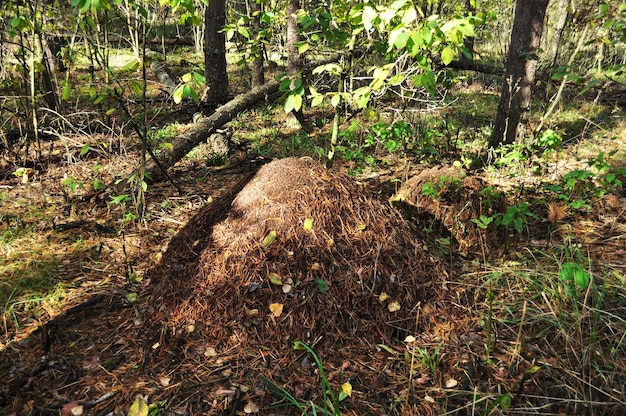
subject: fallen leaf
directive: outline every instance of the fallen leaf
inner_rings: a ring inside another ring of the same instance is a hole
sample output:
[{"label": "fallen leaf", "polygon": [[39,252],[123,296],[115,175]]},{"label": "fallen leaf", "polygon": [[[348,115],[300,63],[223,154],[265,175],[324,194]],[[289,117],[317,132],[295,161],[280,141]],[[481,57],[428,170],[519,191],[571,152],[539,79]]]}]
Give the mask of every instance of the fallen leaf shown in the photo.
[{"label": "fallen leaf", "polygon": [[217,356],[217,352],[216,352],[215,348],[211,347],[208,347],[205,349],[204,356],[209,357],[213,357]]},{"label": "fallen leaf", "polygon": [[276,318],[282,315],[284,305],[279,303],[271,303],[269,307],[270,310]]},{"label": "fallen leaf", "polygon": [[283,283],[281,278],[280,277],[280,276],[275,273],[270,273],[268,276],[271,283],[275,285],[282,285]]},{"label": "fallen leaf", "polygon": [[347,396],[351,396],[352,391],[352,387],[350,383],[351,382],[346,381],[346,382],[342,384],[341,389],[343,393]]},{"label": "fallen leaf", "polygon": [[282,287],[282,292],[286,294],[291,292],[292,288],[293,287],[289,284],[284,284]]},{"label": "fallen leaf", "polygon": [[457,386],[458,385],[458,381],[454,379],[448,379],[445,384],[445,387],[448,388],[452,388]]},{"label": "fallen leaf", "polygon": [[264,238],[262,244],[264,248],[266,248],[274,242],[276,242],[275,241],[277,237],[277,233],[275,230],[271,230]]},{"label": "fallen leaf", "polygon": [[434,405],[435,401],[434,398],[428,395],[425,395],[424,398],[425,401],[429,403],[433,403]]},{"label": "fallen leaf", "polygon": [[83,361],[82,366],[84,370],[88,371],[92,371],[99,370],[100,368],[100,362],[98,357],[96,356],[92,356],[91,358]]},{"label": "fallen leaf", "polygon": [[248,402],[245,406],[244,408],[244,412],[247,414],[257,413],[259,412],[259,408],[256,404],[252,402]]},{"label": "fallen leaf", "polygon": [[420,374],[420,376],[414,380],[415,384],[420,385],[422,385],[426,383],[430,380],[430,377],[427,375],[429,374]]},{"label": "fallen leaf", "polygon": [[304,222],[303,227],[306,231],[311,231],[313,228],[313,218],[306,218]]},{"label": "fallen leaf", "polygon": [[137,396],[135,400],[131,406],[128,413],[128,416],[148,416],[149,410],[148,405],[144,399],[140,396]]},{"label": "fallen leaf", "polygon": [[78,404],[77,402],[71,402],[63,405],[62,409],[62,413],[64,414],[78,416],[82,415],[83,410],[83,406]]},{"label": "fallen leaf", "polygon": [[167,377],[161,377],[159,381],[160,381],[160,384],[164,387],[168,387],[170,384],[171,378]]},{"label": "fallen leaf", "polygon": [[383,292],[379,295],[379,302],[383,303],[384,302],[389,298],[389,295],[387,293]]},{"label": "fallen leaf", "polygon": [[388,310],[391,312],[395,312],[401,309],[400,303],[396,301],[392,301],[388,306]]},{"label": "fallen leaf", "polygon": [[351,363],[349,360],[347,360],[343,362],[341,368],[344,371],[348,369],[350,367]]},{"label": "fallen leaf", "polygon": [[405,344],[406,343],[412,343],[416,341],[416,338],[414,336],[410,335],[408,336],[404,339]]}]

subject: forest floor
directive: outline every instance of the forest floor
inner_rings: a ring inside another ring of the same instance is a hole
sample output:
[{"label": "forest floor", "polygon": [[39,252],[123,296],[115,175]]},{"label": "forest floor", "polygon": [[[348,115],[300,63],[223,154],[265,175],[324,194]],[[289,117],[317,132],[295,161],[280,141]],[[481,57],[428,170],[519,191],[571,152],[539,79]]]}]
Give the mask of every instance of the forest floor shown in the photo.
[{"label": "forest floor", "polygon": [[[157,271],[172,253],[172,238],[192,220],[180,239],[190,251],[201,239],[199,225],[198,213],[227,217],[234,191],[258,169],[257,158],[309,157],[319,160],[327,143],[330,114],[307,112],[308,134],[287,131],[281,107],[267,106],[241,114],[225,130],[242,148],[220,157],[203,145],[169,171],[182,194],[169,182],[149,184],[144,194],[145,218],[137,220],[132,193],[119,193],[114,183],[131,175],[141,156],[137,140],[113,133],[70,135],[43,141],[38,163],[21,165],[5,156],[0,163],[0,380],[0,414],[135,414],[324,414],[625,414],[626,399],[626,125],[624,110],[608,102],[590,105],[581,98],[560,111],[552,124],[555,136],[544,135],[543,149],[512,147],[492,155],[492,165],[477,168],[475,164],[498,97],[486,87],[468,86],[458,89],[444,107],[412,113],[410,139],[390,108],[359,115],[347,125],[332,178],[354,184],[353,190],[402,215],[413,236],[441,266],[432,266],[431,296],[415,299],[409,309],[415,321],[391,339],[384,332],[341,334],[329,332],[324,339],[284,339],[284,332],[264,333],[266,344],[247,343],[234,332],[225,339],[210,338],[210,322],[188,320],[177,326],[148,322],[158,314],[164,288]],[[154,136],[165,143],[191,120],[182,112],[166,117],[181,124],[160,122]],[[251,316],[260,313],[278,329],[280,313],[246,309]],[[294,349],[294,341],[307,342],[313,352]],[[310,320],[322,319],[330,310],[312,311]],[[393,313],[381,292],[374,299]],[[204,310],[221,303],[218,299],[205,301]],[[241,322],[241,333],[251,330],[248,322]],[[173,292],[184,283],[169,282]],[[423,171],[432,173],[411,184]]]}]

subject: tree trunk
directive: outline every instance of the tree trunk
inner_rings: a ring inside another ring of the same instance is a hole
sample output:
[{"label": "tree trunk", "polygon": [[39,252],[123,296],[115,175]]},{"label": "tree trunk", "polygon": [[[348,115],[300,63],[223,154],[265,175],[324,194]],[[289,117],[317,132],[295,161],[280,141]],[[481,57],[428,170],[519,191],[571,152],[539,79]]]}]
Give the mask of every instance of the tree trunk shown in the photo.
[{"label": "tree trunk", "polygon": [[[201,117],[196,121],[195,125],[175,140],[171,149],[162,151],[157,155],[158,163],[151,159],[145,170],[150,173],[153,181],[157,181],[163,177],[163,173],[160,168],[166,170],[173,166],[194,148],[214,134],[216,130],[228,123],[239,113],[279,91],[279,82],[272,80],[243,94],[239,95],[218,109],[210,117]],[[338,61],[342,55],[338,54],[321,61],[313,62],[303,67],[302,72],[308,73],[318,66]],[[364,50],[352,51],[353,56],[361,56],[368,52]]]},{"label": "tree trunk", "polygon": [[545,62],[550,68],[557,65],[558,51],[563,31],[566,25],[569,13],[568,6],[570,0],[557,0],[547,19],[549,22],[553,21],[551,25],[548,26],[548,30],[545,37],[545,44],[544,48],[545,52]]},{"label": "tree trunk", "polygon": [[[288,56],[288,74],[293,80],[297,75],[301,67],[300,55],[298,49],[297,42],[299,41],[299,37],[297,29],[297,15],[300,8],[300,0],[289,0],[287,5],[286,14],[286,44]],[[302,127],[304,120],[302,109],[298,109],[287,114],[287,127],[298,129]],[[294,86],[292,81],[291,89]]]},{"label": "tree trunk", "polygon": [[205,23],[206,27],[205,34],[204,54],[206,85],[208,90],[204,101],[213,107],[224,103],[228,101],[228,78],[226,64],[226,56],[225,35],[222,30],[226,23],[225,0],[210,0],[205,12]]},{"label": "tree trunk", "polygon": [[544,24],[544,18],[549,0],[516,0],[515,15],[505,67],[505,78],[492,133],[489,142],[489,147],[496,147],[502,144],[510,144],[522,138],[525,134],[530,105],[531,91],[535,78],[535,72],[538,58],[537,53],[540,42]]},{"label": "tree trunk", "polygon": [[264,68],[264,63],[263,44],[259,36],[261,28],[260,15],[262,8],[261,3],[256,0],[250,0],[250,8],[249,12],[251,20],[252,38],[256,40],[252,47],[252,87],[257,87],[265,83]]}]

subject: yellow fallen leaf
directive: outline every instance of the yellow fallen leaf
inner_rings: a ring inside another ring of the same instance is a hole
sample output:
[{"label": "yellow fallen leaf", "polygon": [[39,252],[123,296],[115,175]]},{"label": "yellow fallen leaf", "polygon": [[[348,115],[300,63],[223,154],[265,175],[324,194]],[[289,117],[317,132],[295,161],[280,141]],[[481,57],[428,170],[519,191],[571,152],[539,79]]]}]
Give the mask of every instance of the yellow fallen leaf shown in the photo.
[{"label": "yellow fallen leaf", "polygon": [[341,389],[344,394],[348,396],[351,396],[352,391],[352,387],[350,383],[351,382],[346,381],[346,382],[342,384]]},{"label": "yellow fallen leaf", "polygon": [[396,301],[392,301],[388,306],[388,310],[391,312],[395,312],[401,309],[400,303]]},{"label": "yellow fallen leaf", "polygon": [[313,228],[313,218],[306,218],[303,224],[303,226],[304,230],[309,231],[311,231]]},{"label": "yellow fallen leaf", "polygon": [[147,416],[149,412],[149,408],[147,403],[142,397],[138,395],[128,411],[128,416]]},{"label": "yellow fallen leaf", "polygon": [[404,342],[408,343],[412,343],[416,341],[416,338],[414,336],[411,335],[407,336],[404,340]]},{"label": "yellow fallen leaf", "polygon": [[282,315],[284,305],[280,303],[271,303],[269,307],[270,310],[276,318]]},{"label": "yellow fallen leaf", "polygon": [[387,293],[383,292],[379,295],[379,302],[381,302],[381,303],[385,301],[389,298],[389,295]]}]

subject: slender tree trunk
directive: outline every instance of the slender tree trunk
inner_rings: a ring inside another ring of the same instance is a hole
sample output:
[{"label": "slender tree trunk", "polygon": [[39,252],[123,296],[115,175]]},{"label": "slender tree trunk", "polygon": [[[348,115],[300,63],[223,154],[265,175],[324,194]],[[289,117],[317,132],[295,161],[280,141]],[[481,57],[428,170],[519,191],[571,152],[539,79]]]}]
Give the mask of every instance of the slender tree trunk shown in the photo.
[{"label": "slender tree trunk", "polygon": [[228,79],[226,63],[226,57],[225,34],[221,32],[226,23],[225,0],[210,0],[205,12],[205,24],[206,28],[205,33],[204,54],[206,83],[208,90],[204,101],[214,107],[228,101]]},{"label": "slender tree trunk", "polygon": [[552,21],[548,31],[545,37],[545,62],[550,67],[556,66],[557,62],[560,42],[563,31],[567,23],[567,19],[569,14],[568,5],[571,0],[556,0],[554,7],[549,14],[548,22]]},{"label": "slender tree trunk", "polygon": [[251,22],[252,36],[256,41],[252,47],[252,88],[257,87],[265,83],[264,64],[263,43],[262,43],[259,35],[261,30],[260,14],[262,11],[262,4],[256,0],[250,0],[250,6],[249,11]]},{"label": "slender tree trunk", "polygon": [[496,147],[502,144],[510,144],[524,137],[529,111],[532,87],[535,80],[535,73],[538,59],[537,52],[540,42],[543,29],[546,10],[549,0],[517,0],[514,20],[505,68],[505,78],[492,133],[489,143],[490,147]]},{"label": "slender tree trunk", "polygon": [[[286,31],[287,36],[286,43],[288,55],[288,74],[292,79],[297,76],[302,64],[297,44],[299,37],[297,29],[297,15],[300,8],[300,0],[289,0],[286,11]],[[304,120],[302,109],[299,109],[287,114],[287,126],[294,128],[301,128]],[[293,81],[291,86],[293,89]]]}]

